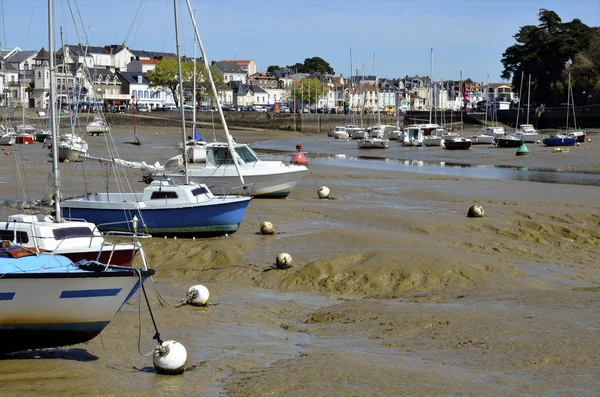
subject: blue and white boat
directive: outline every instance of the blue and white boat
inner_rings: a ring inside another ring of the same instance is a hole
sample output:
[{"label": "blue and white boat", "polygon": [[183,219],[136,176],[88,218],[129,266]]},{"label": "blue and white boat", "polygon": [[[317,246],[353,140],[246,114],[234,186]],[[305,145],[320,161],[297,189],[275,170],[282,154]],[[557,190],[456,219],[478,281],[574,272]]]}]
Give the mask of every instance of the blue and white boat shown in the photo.
[{"label": "blue and white boat", "polygon": [[61,202],[62,215],[69,218],[84,219],[89,222],[96,223],[99,229],[105,231],[130,231],[135,221],[139,222],[139,230],[153,235],[216,236],[234,233],[240,226],[251,197],[231,195],[216,196],[203,184],[189,183],[185,185],[179,185],[168,179],[155,180],[141,192],[127,193],[92,193],[66,199]]},{"label": "blue and white boat", "polygon": [[153,269],[143,270],[132,268],[114,267],[86,261],[74,263],[65,256],[42,253],[3,241],[0,247],[0,321],[0,354],[32,349],[60,347],[86,342],[98,335],[110,322],[121,308],[142,284],[146,278],[154,274]]},{"label": "blue and white boat", "polygon": [[576,142],[577,142],[577,138],[573,136],[569,136],[561,134],[553,134],[549,136],[542,139],[543,144],[550,147],[563,146],[575,146]]}]

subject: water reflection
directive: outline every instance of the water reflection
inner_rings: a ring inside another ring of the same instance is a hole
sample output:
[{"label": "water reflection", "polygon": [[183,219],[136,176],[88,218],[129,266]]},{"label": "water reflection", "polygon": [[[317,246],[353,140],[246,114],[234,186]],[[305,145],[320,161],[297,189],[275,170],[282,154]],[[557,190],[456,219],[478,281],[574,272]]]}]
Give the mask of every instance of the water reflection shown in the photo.
[{"label": "water reflection", "polygon": [[559,169],[515,166],[506,166],[478,165],[440,161],[432,161],[399,159],[348,155],[312,153],[308,155],[310,164],[316,164],[334,166],[344,166],[384,170],[422,173],[452,176],[471,177],[490,179],[513,180],[549,183],[600,186],[600,173],[586,172],[569,172]]}]

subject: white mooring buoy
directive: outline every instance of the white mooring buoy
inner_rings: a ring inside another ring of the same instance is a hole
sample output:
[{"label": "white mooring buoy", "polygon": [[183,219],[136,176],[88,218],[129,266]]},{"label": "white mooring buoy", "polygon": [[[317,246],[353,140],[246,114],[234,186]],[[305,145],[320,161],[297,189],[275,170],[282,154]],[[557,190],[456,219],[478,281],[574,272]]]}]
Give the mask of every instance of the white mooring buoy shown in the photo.
[{"label": "white mooring buoy", "polygon": [[467,214],[468,217],[483,217],[484,215],[484,209],[481,205],[475,204],[470,207]]},{"label": "white mooring buoy", "polygon": [[318,194],[319,198],[324,199],[329,197],[330,193],[330,191],[328,187],[326,186],[320,186],[318,190]]},{"label": "white mooring buoy", "polygon": [[163,342],[156,347],[153,354],[153,364],[158,374],[175,375],[182,374],[185,370],[185,365],[187,361],[187,352],[184,346],[178,342],[170,340]]},{"label": "white mooring buoy", "polygon": [[264,235],[269,235],[274,234],[274,228],[272,223],[268,221],[263,221],[260,225],[260,233]]},{"label": "white mooring buoy", "polygon": [[276,258],[276,266],[281,269],[286,269],[290,267],[291,267],[292,259],[291,255],[287,253],[280,253]]},{"label": "white mooring buoy", "polygon": [[195,285],[188,290],[188,304],[195,306],[205,306],[209,299],[210,294],[208,289],[202,285]]}]

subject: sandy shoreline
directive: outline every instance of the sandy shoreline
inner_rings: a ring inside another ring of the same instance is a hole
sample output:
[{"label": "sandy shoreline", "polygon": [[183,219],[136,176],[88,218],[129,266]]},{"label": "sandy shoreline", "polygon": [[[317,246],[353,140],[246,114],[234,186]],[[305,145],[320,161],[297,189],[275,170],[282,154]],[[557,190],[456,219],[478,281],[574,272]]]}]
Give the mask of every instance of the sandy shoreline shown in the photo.
[{"label": "sandy shoreline", "polygon": [[[171,303],[180,300],[189,286],[200,283],[209,287],[214,307],[173,309],[152,304],[163,338],[179,340],[188,349],[189,365],[199,365],[179,378],[153,375],[151,360],[137,355],[137,302],[128,303],[98,340],[56,353],[43,353],[40,360],[27,353],[0,360],[0,382],[7,394],[55,393],[112,395],[193,394],[239,396],[391,396],[395,395],[540,396],[596,396],[600,387],[599,301],[600,297],[600,197],[598,187],[442,176],[330,166],[311,166],[311,172],[285,200],[253,200],[239,231],[228,237],[203,240],[152,239],[144,245],[161,291]],[[238,141],[303,140],[308,144],[332,146],[320,137],[277,131],[233,131]],[[587,151],[579,146],[559,159],[568,167],[595,166],[598,153],[594,138]],[[161,148],[178,139],[176,131],[166,130],[159,145],[155,129],[139,134],[149,146]],[[560,154],[548,153],[537,147],[530,166],[553,168]],[[293,258],[293,268],[267,271],[279,252],[289,252]],[[145,312],[142,351],[152,350],[152,331]],[[276,230],[275,236],[258,235],[259,219],[272,221]],[[466,218],[466,210],[475,202],[486,208],[484,218]],[[335,200],[319,200],[316,189],[321,184],[329,187]],[[506,153],[478,155],[491,164]],[[63,178],[78,166],[72,163],[63,172]]]}]

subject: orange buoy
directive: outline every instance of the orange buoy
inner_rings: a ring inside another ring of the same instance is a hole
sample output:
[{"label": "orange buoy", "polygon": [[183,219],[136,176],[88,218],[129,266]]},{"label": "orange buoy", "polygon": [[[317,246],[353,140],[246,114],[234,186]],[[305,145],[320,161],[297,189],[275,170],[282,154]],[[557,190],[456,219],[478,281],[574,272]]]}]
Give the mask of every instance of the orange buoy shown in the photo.
[{"label": "orange buoy", "polygon": [[0,149],[3,151],[6,149],[3,147]]},{"label": "orange buoy", "polygon": [[10,153],[11,152],[7,151],[6,150],[5,155],[10,155]]},{"label": "orange buoy", "polygon": [[303,152],[297,152],[293,157],[291,161],[291,164],[304,165],[308,165],[308,160],[304,154]]}]

